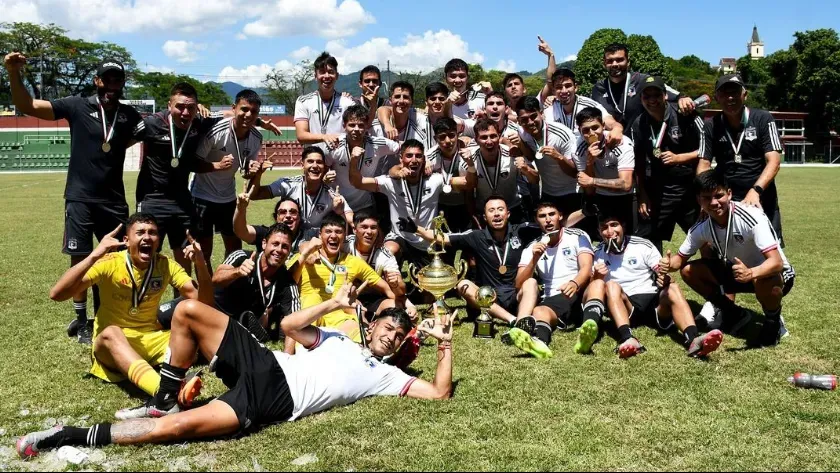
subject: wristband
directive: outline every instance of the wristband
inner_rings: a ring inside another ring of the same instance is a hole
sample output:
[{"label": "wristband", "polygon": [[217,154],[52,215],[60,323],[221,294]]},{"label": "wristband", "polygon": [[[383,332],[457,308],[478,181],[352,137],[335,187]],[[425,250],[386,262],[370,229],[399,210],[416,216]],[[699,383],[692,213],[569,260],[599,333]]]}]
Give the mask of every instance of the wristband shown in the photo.
[{"label": "wristband", "polygon": [[763,194],[764,190],[761,186],[757,185],[756,185],[754,186],[753,187],[753,191],[754,189],[759,196],[760,196]]},{"label": "wristband", "polygon": [[438,351],[444,351],[452,348],[451,342],[449,341],[440,341],[438,345]]},{"label": "wristband", "polygon": [[259,117],[258,116],[255,122],[255,125],[258,126],[262,126],[264,124],[263,120]]},{"label": "wristband", "polygon": [[580,287],[578,283],[573,279],[569,281],[573,283],[574,283],[576,287],[576,292],[580,290]]}]

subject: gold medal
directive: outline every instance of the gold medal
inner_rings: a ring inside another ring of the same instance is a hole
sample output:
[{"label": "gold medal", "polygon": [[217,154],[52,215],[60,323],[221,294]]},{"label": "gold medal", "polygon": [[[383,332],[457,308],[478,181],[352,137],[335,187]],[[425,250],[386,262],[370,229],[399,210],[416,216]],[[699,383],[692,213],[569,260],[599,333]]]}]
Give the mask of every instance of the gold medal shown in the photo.
[{"label": "gold medal", "polygon": [[111,146],[108,142],[104,142],[101,147],[102,151],[107,153],[111,151]]},{"label": "gold medal", "polygon": [[177,168],[179,165],[179,159],[177,158],[173,158],[170,162],[172,168]]},{"label": "gold medal", "polygon": [[500,274],[504,275],[505,274],[506,274],[508,270],[506,266],[505,265],[501,265],[498,270]]},{"label": "gold medal", "polygon": [[660,148],[659,147],[655,147],[653,150],[653,156],[658,159],[659,158],[660,158],[662,153]]},{"label": "gold medal", "polygon": [[139,313],[139,309],[136,307],[132,307],[129,311],[130,315],[135,316]]}]

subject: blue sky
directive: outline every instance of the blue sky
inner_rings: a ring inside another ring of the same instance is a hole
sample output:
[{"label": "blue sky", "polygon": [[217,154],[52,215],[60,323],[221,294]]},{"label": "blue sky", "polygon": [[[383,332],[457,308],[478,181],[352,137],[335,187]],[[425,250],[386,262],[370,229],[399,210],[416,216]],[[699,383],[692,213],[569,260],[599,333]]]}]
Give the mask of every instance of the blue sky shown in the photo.
[{"label": "blue sky", "polygon": [[714,64],[723,56],[739,57],[744,54],[755,23],[769,53],[789,46],[795,31],[829,27],[840,30],[840,2],[766,0],[762,2],[707,1],[639,8],[640,2],[563,3],[555,1],[505,2],[494,0],[475,2],[432,0],[415,3],[354,0],[177,0],[98,0],[99,8],[91,8],[89,0],[0,0],[0,11],[4,11],[4,21],[54,22],[68,29],[73,36],[114,42],[129,48],[143,69],[183,72],[204,80],[223,78],[255,86],[272,67],[289,68],[303,58],[311,58],[327,46],[338,57],[343,69],[348,72],[370,62],[383,65],[390,58],[395,69],[430,70],[457,55],[471,62],[480,61],[484,67],[534,71],[545,67],[545,57],[536,51],[538,33],[551,44],[559,60],[576,54],[584,40],[595,30],[606,27],[622,28],[626,33],[650,34],[656,38],[665,55],[676,57],[694,54]]}]

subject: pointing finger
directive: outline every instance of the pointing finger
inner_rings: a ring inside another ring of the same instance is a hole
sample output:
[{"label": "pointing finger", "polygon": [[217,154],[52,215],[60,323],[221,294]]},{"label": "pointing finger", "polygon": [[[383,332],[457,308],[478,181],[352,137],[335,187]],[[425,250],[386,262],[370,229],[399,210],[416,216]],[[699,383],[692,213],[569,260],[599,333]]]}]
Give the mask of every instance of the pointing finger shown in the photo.
[{"label": "pointing finger", "polygon": [[539,34],[537,37],[538,39],[541,43],[544,42],[544,41]]},{"label": "pointing finger", "polygon": [[192,245],[196,243],[196,242],[192,235],[191,235],[189,230],[187,230],[186,233],[186,237],[188,242]]},{"label": "pointing finger", "polygon": [[123,225],[121,222],[116,228],[116,229],[112,231],[109,235],[113,237],[114,236],[118,234],[121,229]]}]

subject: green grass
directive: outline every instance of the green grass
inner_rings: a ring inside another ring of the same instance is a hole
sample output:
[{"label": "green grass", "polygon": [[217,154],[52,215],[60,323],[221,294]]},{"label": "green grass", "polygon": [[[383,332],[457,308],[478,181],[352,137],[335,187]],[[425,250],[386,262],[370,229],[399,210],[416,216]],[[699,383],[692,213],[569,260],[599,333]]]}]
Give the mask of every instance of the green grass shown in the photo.
[{"label": "green grass", "polygon": [[[837,272],[840,195],[836,190],[840,169],[784,169],[778,177],[788,256],[797,271],[797,284],[783,306],[793,336],[774,349],[744,351],[744,341],[728,337],[708,362],[688,359],[682,347],[646,328],[636,332],[649,351],[633,360],[618,361],[609,338],[596,345],[594,356],[573,356],[574,334],[556,334],[552,346],[555,357],[545,362],[523,357],[498,341],[472,339],[472,325],[459,326],[454,340],[456,397],[444,403],[387,398],[369,399],[289,424],[269,427],[256,434],[237,440],[133,448],[112,446],[104,450],[105,463],[90,466],[94,469],[127,470],[218,470],[263,468],[267,470],[602,470],[840,470],[840,393],[800,390],[788,386],[785,378],[795,372],[840,373],[840,358],[837,354],[840,299],[840,279]],[[59,253],[62,231],[64,174],[0,175],[3,224],[0,233],[0,317],[4,342],[0,346],[0,469],[56,468],[51,456],[24,465],[11,458],[15,437],[57,420],[73,424],[112,421],[115,410],[137,403],[118,387],[83,377],[89,367],[89,352],[65,336],[65,327],[72,317],[71,304],[49,301],[48,289],[67,267],[68,259]],[[415,365],[425,379],[433,377],[435,349],[426,348]],[[267,221],[272,203],[258,202],[248,213],[252,223]],[[314,453],[319,461],[299,468],[291,460]],[[127,194],[133,198],[136,173],[127,173]],[[224,387],[213,378],[206,392],[219,395]],[[757,310],[754,297],[741,297],[740,301]]]}]

